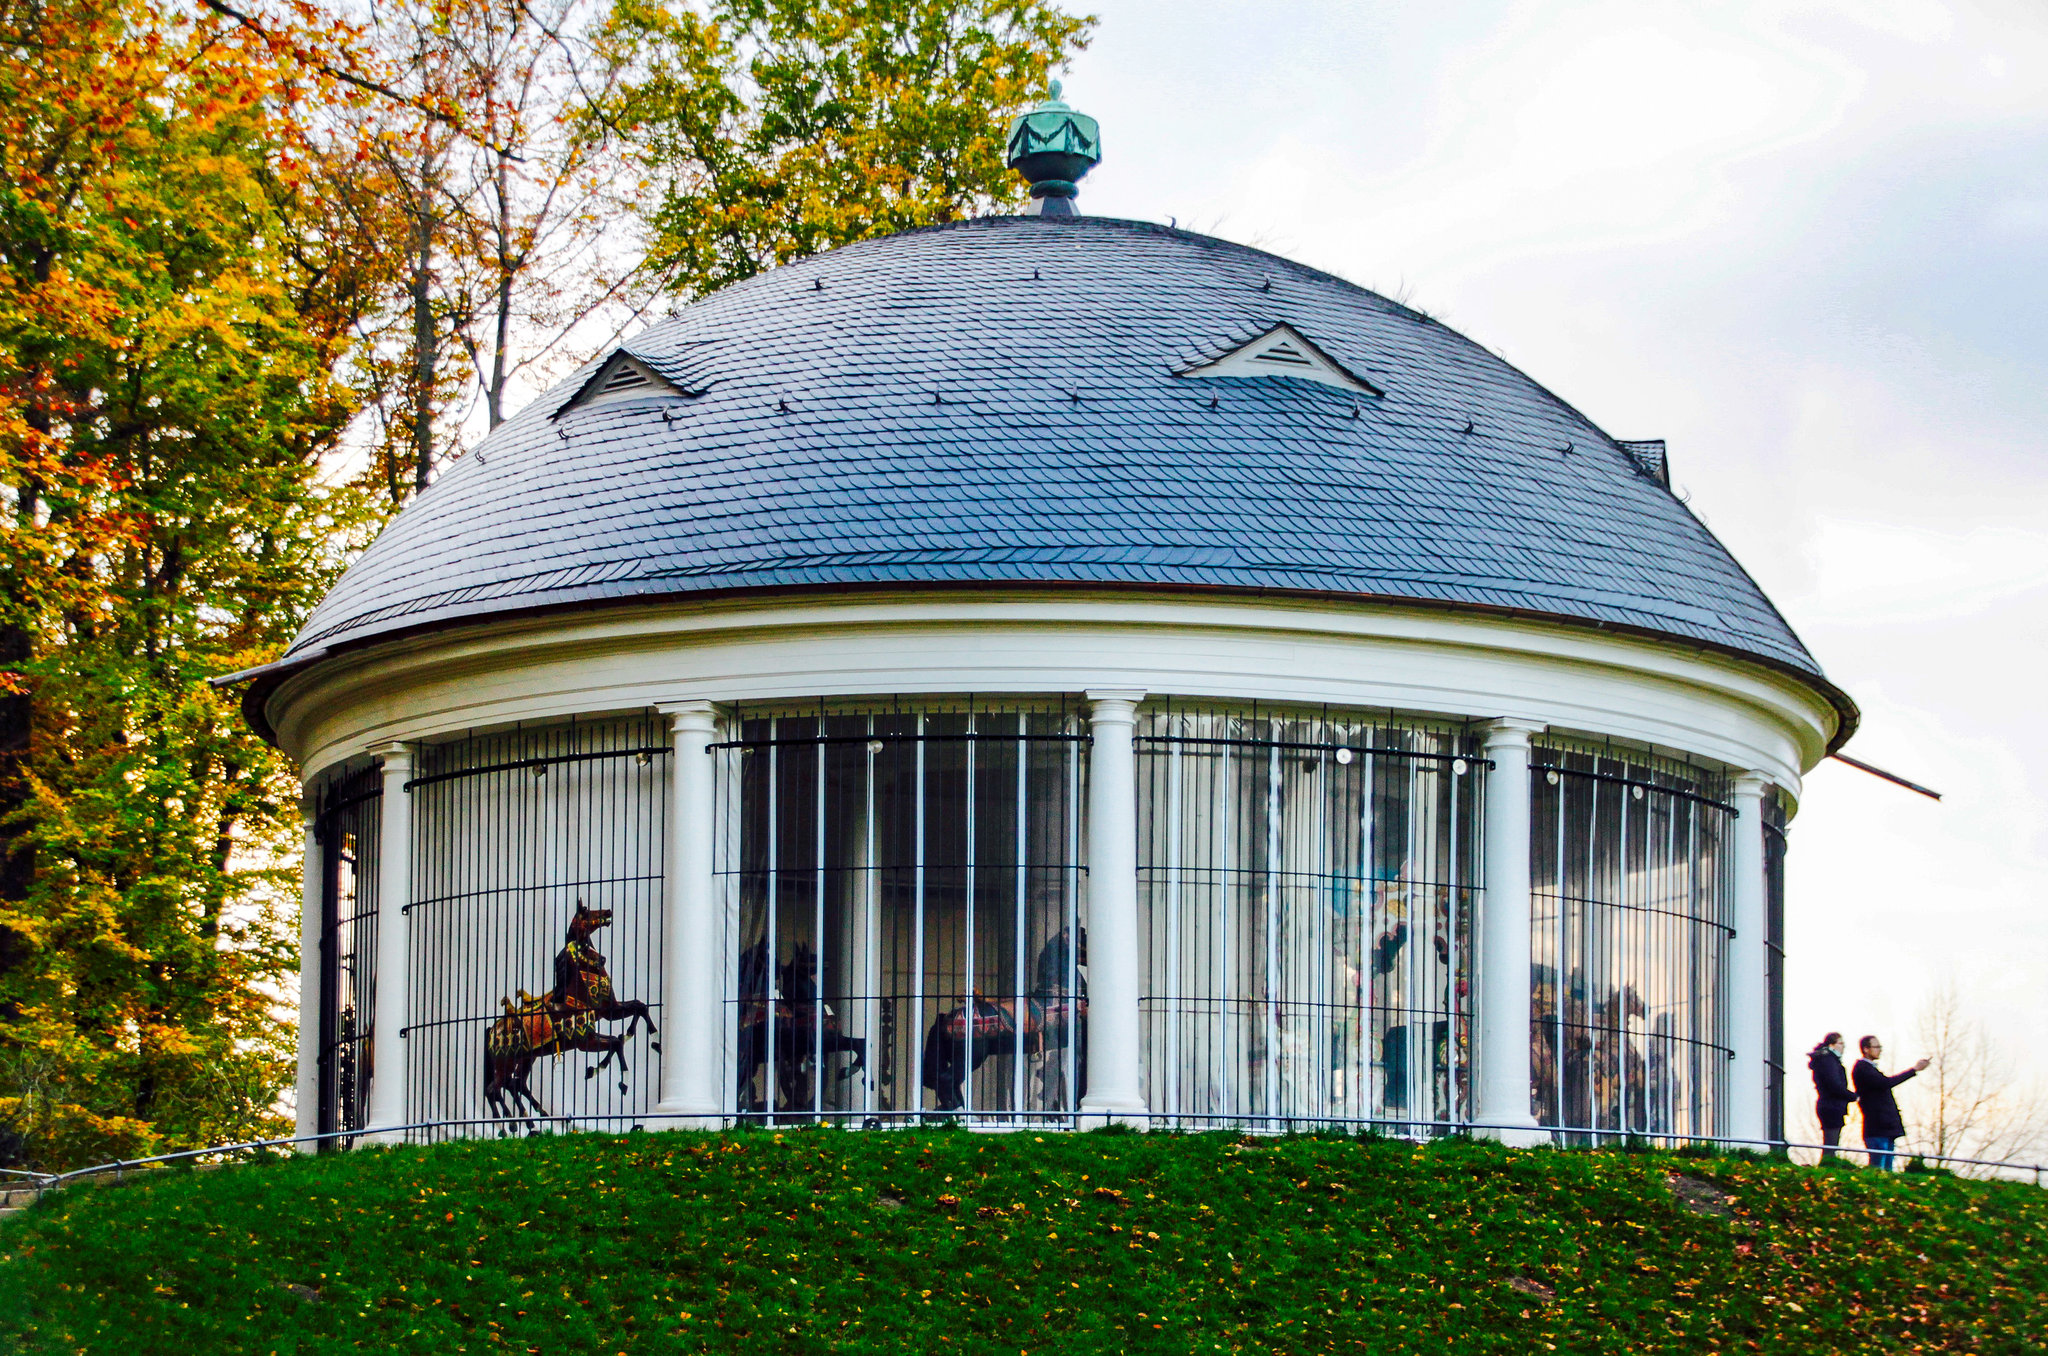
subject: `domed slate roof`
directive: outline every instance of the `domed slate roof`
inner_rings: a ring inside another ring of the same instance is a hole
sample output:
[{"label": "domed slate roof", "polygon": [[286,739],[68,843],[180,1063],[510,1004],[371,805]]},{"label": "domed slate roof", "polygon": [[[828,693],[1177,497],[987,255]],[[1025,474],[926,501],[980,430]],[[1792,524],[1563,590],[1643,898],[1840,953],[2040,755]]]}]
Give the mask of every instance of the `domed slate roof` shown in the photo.
[{"label": "domed slate roof", "polygon": [[[629,341],[624,349],[677,389],[565,409],[604,364],[597,359],[505,424],[398,516],[314,612],[285,662],[378,637],[538,609],[749,590],[992,584],[1177,586],[1350,596],[1538,615],[1698,643],[1788,669],[1837,699],[1802,643],[1733,558],[1642,461],[1500,358],[1425,316],[1334,277],[1253,249],[1152,224],[1080,216],[983,218],[865,242],[789,265],[699,300]],[[1284,323],[1378,396],[1288,377],[1184,376]]]}]

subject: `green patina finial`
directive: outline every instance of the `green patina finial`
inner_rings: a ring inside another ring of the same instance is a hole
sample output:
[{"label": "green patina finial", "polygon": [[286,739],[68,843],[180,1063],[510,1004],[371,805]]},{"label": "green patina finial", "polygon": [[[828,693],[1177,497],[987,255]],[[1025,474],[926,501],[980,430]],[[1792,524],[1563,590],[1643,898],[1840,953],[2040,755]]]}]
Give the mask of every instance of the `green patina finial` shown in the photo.
[{"label": "green patina finial", "polygon": [[1061,81],[1051,81],[1047,99],[1012,122],[1008,142],[1006,163],[1030,182],[1034,211],[1045,215],[1072,214],[1077,182],[1101,159],[1099,128],[1096,120],[1071,108],[1063,101]]}]

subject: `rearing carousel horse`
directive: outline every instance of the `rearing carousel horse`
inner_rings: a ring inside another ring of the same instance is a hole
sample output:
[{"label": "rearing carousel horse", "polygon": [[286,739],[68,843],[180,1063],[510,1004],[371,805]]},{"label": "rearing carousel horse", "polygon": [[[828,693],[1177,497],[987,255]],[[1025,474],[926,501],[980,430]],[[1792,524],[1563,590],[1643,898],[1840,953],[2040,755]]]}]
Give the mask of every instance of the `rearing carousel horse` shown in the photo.
[{"label": "rearing carousel horse", "polygon": [[[1086,1093],[1086,982],[1079,969],[1087,964],[1086,929],[1080,930],[1077,954],[1069,955],[1073,934],[1065,927],[1043,946],[1036,961],[1034,991],[1021,1000],[987,1000],[976,991],[970,1002],[936,1018],[925,1038],[921,1073],[923,1086],[936,1094],[939,1111],[954,1111],[965,1105],[965,1082],[990,1056],[1019,1050],[1028,1058],[1066,1049],[1071,1040],[1079,1046],[1075,1105]],[[1070,990],[1069,971],[1075,976]]]},{"label": "rearing carousel horse", "polygon": [[[591,935],[612,922],[612,910],[589,910],[579,899],[567,930],[565,944],[554,960],[555,986],[546,994],[537,996],[519,988],[517,1002],[501,998],[502,1015],[486,1030],[484,1050],[484,1095],[495,1119],[518,1120],[522,1106],[543,1117],[548,1114],[530,1088],[530,1073],[539,1058],[559,1056],[573,1050],[603,1054],[599,1062],[585,1070],[586,1081],[617,1059],[619,1066],[619,1092],[627,1091],[625,1044],[644,1020],[651,1036],[658,1029],[645,1002],[616,998],[605,957],[590,944]],[[616,1035],[597,1031],[599,1021],[626,1021],[626,1030]],[[538,1132],[530,1115],[523,1118],[529,1132]],[[651,1041],[651,1048],[659,1052],[661,1044]]]}]

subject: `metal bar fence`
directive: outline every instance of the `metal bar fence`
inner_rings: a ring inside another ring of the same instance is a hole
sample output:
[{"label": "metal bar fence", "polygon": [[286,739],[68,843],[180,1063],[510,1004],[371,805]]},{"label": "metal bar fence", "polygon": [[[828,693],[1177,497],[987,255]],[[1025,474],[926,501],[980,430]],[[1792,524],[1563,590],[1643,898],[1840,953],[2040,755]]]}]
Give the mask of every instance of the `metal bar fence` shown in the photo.
[{"label": "metal bar fence", "polygon": [[1722,978],[1728,952],[1733,812],[1720,776],[1693,765],[1630,749],[1543,739],[1532,758],[1532,1065],[1538,1123],[1586,1134],[1713,1136],[1718,1126],[1730,1057]]},{"label": "metal bar fence", "polygon": [[1785,1058],[1785,987],[1786,969],[1785,928],[1787,825],[1788,816],[1784,793],[1774,790],[1764,798],[1765,895],[1766,915],[1765,947],[1766,1027],[1766,1130],[1772,1137],[1784,1138],[1788,1097]]},{"label": "metal bar fence", "polygon": [[1469,1096],[1471,919],[1479,893],[1474,852],[1485,765],[1462,727],[1418,725],[1367,713],[1168,705],[1141,712],[1139,733],[1141,974],[1148,1102],[1169,1124],[1197,1128],[1250,1116],[1279,1122],[1411,1117],[1420,1124],[1462,1114]]},{"label": "metal bar fence", "polygon": [[320,1004],[316,1051],[319,1103],[316,1124],[322,1133],[347,1134],[366,1125],[373,1065],[380,842],[383,784],[381,769],[373,764],[340,773],[322,787],[315,813],[315,839],[321,858],[319,957]]},{"label": "metal bar fence", "polygon": [[499,1131],[522,1129],[542,1112],[632,1115],[656,1102],[664,863],[671,749],[660,720],[644,715],[473,735],[420,747],[412,781],[412,895],[407,907],[411,973],[408,1105],[421,1122],[460,1124],[495,1117]]},{"label": "metal bar fence", "polygon": [[[1066,704],[925,703],[736,712],[719,757],[720,874],[728,890],[727,1057],[735,1116],[893,1118],[926,1110],[1064,1118],[1085,1086],[1084,724]],[[1196,1125],[1253,1117],[1454,1121],[1467,1107],[1471,1026],[1469,971],[1485,764],[1468,732],[1365,714],[1182,707],[1141,716],[1141,894],[1147,1087],[1155,1112]],[[489,1032],[561,994],[563,941],[579,904],[614,916],[602,941],[612,999],[657,993],[669,746],[657,722],[643,717],[474,736],[424,747],[413,781],[411,1105],[431,1119],[465,1124],[492,1096],[474,1076]],[[1721,998],[1731,811],[1716,773],[1633,750],[1542,740],[1534,769],[1532,1002],[1538,1119],[1582,1133],[1713,1135],[1728,1055]],[[370,1074],[379,772],[369,767],[334,781],[323,794],[322,1131],[361,1129]],[[627,1116],[654,1098],[652,1001],[645,1026],[568,1032],[586,1060],[543,1051],[520,1121],[549,1107]],[[1782,1041],[1782,803],[1771,799],[1770,842],[1774,1051]],[[1774,1061],[1774,1120],[1782,1127],[1783,1067]],[[600,1062],[618,1070],[602,1084],[582,1085]]]},{"label": "metal bar fence", "polygon": [[969,1117],[1026,1115],[1046,1124],[1066,1124],[1080,1099],[1085,1033],[1085,916],[1077,823],[1087,735],[1079,715],[1066,702],[985,704],[931,700],[876,708],[846,703],[736,710],[715,752],[721,815],[737,822],[736,840],[721,845],[717,873],[726,880],[737,960],[728,999],[733,1113],[791,1124],[833,1115],[885,1119],[932,1108]]}]

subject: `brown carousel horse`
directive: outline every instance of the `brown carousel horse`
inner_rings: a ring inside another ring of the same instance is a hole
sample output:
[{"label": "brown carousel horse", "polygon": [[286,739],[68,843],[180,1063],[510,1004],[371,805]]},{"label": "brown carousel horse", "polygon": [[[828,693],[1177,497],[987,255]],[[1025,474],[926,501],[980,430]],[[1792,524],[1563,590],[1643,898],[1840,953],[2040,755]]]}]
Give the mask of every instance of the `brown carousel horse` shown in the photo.
[{"label": "brown carousel horse", "polygon": [[1071,933],[1064,928],[1044,945],[1036,961],[1034,993],[1019,999],[989,1000],[976,991],[970,1002],[937,1017],[925,1037],[921,1073],[922,1085],[936,1095],[939,1111],[956,1111],[965,1104],[965,1081],[991,1056],[1019,1051],[1026,1057],[1043,1056],[1077,1044],[1076,1105],[1086,1092],[1086,984],[1078,969],[1087,964],[1086,931],[1080,931],[1078,954],[1069,956]]},{"label": "brown carousel horse", "polygon": [[[768,1060],[772,1022],[774,1065],[771,1076],[777,1108],[797,1108],[803,1092],[801,1077],[806,1068],[835,1054],[850,1053],[853,1060],[840,1070],[839,1077],[846,1080],[865,1068],[867,1040],[843,1033],[836,1009],[819,999],[814,952],[800,943],[788,963],[774,968],[777,992],[771,998],[768,981],[770,968],[765,937],[742,955],[739,967],[739,1025],[737,1045],[737,1090],[742,1105],[748,1104],[748,1088]],[[764,1091],[764,1099],[753,1099],[752,1110],[767,1110]]]},{"label": "brown carousel horse", "polygon": [[[658,1029],[645,1002],[616,998],[605,957],[590,944],[591,935],[612,922],[612,910],[588,910],[580,899],[568,927],[564,946],[555,959],[555,985],[546,995],[536,995],[518,989],[518,1002],[501,998],[502,1015],[486,1031],[484,1053],[484,1095],[495,1119],[518,1120],[522,1105],[541,1117],[548,1114],[530,1088],[530,1073],[536,1061],[575,1050],[602,1054],[602,1058],[584,1072],[587,1080],[617,1059],[620,1093],[627,1091],[625,1044],[644,1020],[651,1035]],[[609,1035],[596,1029],[600,1021],[626,1021],[623,1033]],[[538,1132],[530,1116],[524,1119],[529,1132]]]}]

